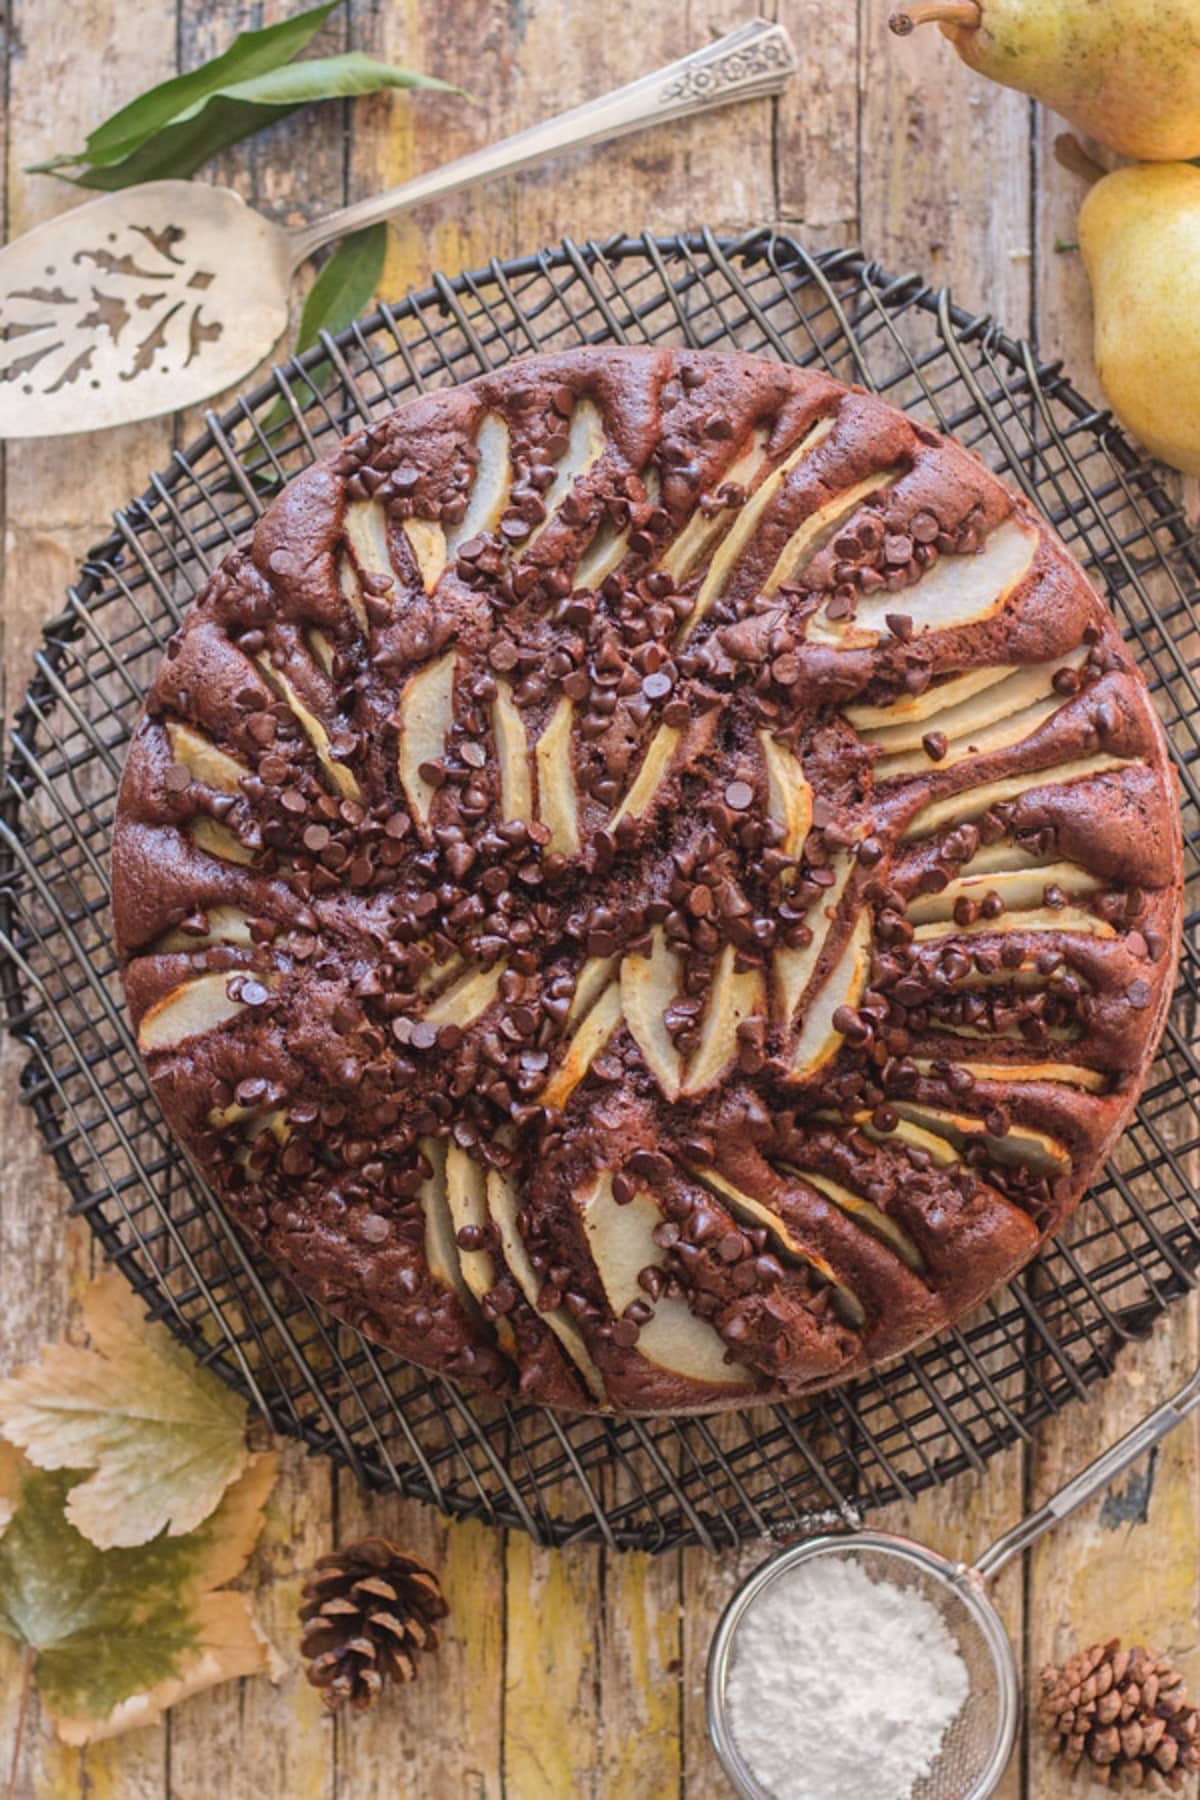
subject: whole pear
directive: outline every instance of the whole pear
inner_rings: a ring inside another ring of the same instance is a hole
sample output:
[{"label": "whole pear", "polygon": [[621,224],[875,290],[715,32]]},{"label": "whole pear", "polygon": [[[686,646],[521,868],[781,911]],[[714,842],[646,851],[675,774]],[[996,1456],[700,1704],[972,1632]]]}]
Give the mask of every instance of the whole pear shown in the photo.
[{"label": "whole pear", "polygon": [[1185,472],[1200,474],[1200,168],[1184,163],[1124,167],[1102,178],[1088,193],[1079,217],[1079,239],[1093,294],[1095,359],[1103,391],[1122,423],[1154,454]]},{"label": "whole pear", "polygon": [[1035,97],[1099,141],[1128,156],[1147,161],[1182,160],[1200,154],[1200,0],[915,0],[892,17],[893,29],[903,35],[919,24],[936,21],[964,60],[983,75]]}]

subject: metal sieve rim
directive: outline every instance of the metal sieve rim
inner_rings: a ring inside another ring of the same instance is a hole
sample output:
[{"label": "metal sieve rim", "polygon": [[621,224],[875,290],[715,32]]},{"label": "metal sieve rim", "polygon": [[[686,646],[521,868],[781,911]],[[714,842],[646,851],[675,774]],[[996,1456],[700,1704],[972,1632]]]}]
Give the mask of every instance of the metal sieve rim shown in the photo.
[{"label": "metal sieve rim", "polygon": [[743,1800],[772,1800],[772,1796],[758,1784],[740,1755],[731,1732],[726,1704],[726,1688],[737,1630],[749,1608],[767,1587],[806,1560],[829,1554],[841,1555],[876,1550],[905,1560],[952,1587],[978,1625],[991,1656],[999,1699],[999,1719],[991,1754],[976,1783],[961,1800],[986,1800],[994,1791],[1010,1759],[1018,1730],[1021,1689],[1015,1654],[1005,1626],[974,1570],[908,1538],[885,1532],[865,1531],[812,1537],[792,1545],[766,1560],[738,1587],[720,1616],[709,1650],[706,1677],[706,1715],[710,1741],[727,1777]]}]

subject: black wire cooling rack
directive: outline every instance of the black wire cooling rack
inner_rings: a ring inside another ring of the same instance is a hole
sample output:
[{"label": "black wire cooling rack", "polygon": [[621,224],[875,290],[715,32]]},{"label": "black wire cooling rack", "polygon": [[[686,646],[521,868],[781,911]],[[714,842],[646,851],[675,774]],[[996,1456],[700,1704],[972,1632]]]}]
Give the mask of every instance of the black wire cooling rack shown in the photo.
[{"label": "black wire cooling rack", "polygon": [[730,243],[707,234],[563,246],[434,284],[321,345],[219,418],[121,513],[45,634],[32,684],[12,730],[0,819],[0,984],[10,1029],[28,1051],[22,1089],[74,1203],[150,1308],[275,1423],[372,1483],[553,1542],[588,1540],[655,1550],[695,1541],[714,1549],[904,1497],[984,1462],[1107,1374],[1123,1341],[1145,1334],[1168,1303],[1194,1285],[1200,1261],[1195,1005],[1200,978],[1192,912],[1172,1016],[1133,1125],[1064,1239],[974,1317],[883,1372],[797,1408],[767,1407],[707,1419],[597,1421],[479,1400],[406,1364],[324,1316],[241,1242],[164,1124],[133,1046],[116,980],[108,917],[108,844],[122,755],[142,694],[189,599],[286,478],[359,422],[422,389],[464,379],[522,352],[599,341],[738,348],[828,369],[954,433],[1032,498],[1104,588],[1137,652],[1168,731],[1179,774],[1192,904],[1200,840],[1200,646],[1196,619],[1200,553],[1175,502],[1107,419],[1029,349],[910,276],[895,280],[849,251],[811,256],[790,238],[762,231]]}]

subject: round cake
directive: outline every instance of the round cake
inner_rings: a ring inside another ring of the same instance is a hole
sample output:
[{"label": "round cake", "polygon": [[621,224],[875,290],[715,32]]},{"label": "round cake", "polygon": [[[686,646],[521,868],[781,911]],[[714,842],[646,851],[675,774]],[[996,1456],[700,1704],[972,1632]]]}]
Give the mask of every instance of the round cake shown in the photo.
[{"label": "round cake", "polygon": [[1047,524],[964,449],[875,397],[814,372],[734,354],[601,348],[527,359],[404,405],[294,480],[208,582],[167,651],[132,741],[120,794],[113,863],[114,923],[138,1043],[167,1116],[234,1219],[314,1300],[416,1363],[495,1392],[568,1408],[681,1412],[797,1395],[865,1371],[960,1317],[1009,1277],[1069,1215],[1134,1106],[1168,1004],[1181,915],[1181,839],[1165,741],[1145,688],[1102,601]]}]

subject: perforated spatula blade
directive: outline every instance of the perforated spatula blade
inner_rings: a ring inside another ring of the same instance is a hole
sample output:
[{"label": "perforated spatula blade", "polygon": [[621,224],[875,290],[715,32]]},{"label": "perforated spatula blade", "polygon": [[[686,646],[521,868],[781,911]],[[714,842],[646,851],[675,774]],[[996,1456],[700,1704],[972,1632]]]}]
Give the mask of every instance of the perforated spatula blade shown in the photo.
[{"label": "perforated spatula blade", "polygon": [[302,228],[288,230],[258,215],[230,190],[190,181],[159,181],[107,194],[36,228],[0,250],[0,438],[39,437],[115,425],[191,406],[242,380],[275,347],[287,323],[289,283],[297,267],[323,245],[398,212],[496,175],[514,172],[564,150],[613,139],[647,125],[778,92],[796,67],[790,41],[780,26],[759,19],[640,80],[378,196],[356,203]]}]

